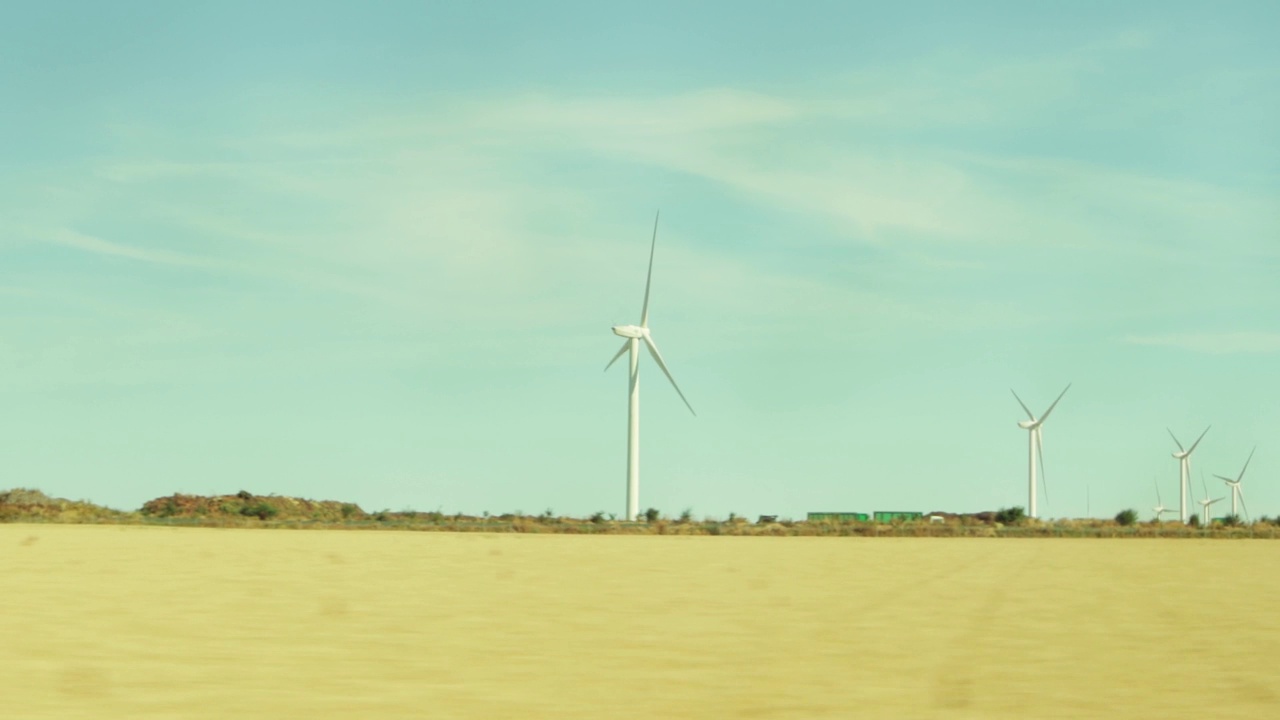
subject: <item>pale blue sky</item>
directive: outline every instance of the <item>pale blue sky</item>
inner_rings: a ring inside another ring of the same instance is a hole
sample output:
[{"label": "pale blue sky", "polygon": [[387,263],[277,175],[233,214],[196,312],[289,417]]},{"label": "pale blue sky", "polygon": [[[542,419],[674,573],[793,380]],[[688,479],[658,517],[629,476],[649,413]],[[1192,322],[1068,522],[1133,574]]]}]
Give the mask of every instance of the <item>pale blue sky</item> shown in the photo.
[{"label": "pale blue sky", "polygon": [[1102,515],[1154,505],[1153,479],[1175,505],[1177,469],[1166,425],[1187,442],[1212,422],[1192,470],[1232,475],[1258,444],[1244,487],[1252,515],[1280,513],[1280,143],[1279,3],[1248,3],[849,3],[319,3],[269,3],[7,3],[0,15],[0,487],[24,486],[128,508],[161,494],[250,491],[358,501],[365,508],[623,513],[625,474],[626,371],[601,371],[619,343],[609,325],[638,322],[652,212],[661,207],[651,324],[668,363],[699,415],[692,418],[646,357],[643,369],[641,506],[714,515],[891,509],[972,511],[1026,503],[1026,436],[1011,386],[1039,413],[1069,381],[1076,383],[1044,428],[1050,516]]}]

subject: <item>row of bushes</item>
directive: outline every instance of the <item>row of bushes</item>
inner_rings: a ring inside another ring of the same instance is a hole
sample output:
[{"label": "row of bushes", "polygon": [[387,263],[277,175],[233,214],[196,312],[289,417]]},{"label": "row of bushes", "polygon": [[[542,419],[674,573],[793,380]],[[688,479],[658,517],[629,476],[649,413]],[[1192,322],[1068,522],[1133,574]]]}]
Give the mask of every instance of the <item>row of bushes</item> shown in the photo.
[{"label": "row of bushes", "polygon": [[355,504],[274,496],[257,496],[244,490],[234,495],[212,496],[176,495],[150,500],[137,512],[122,512],[87,503],[50,498],[38,491],[18,489],[0,493],[0,521],[88,522],[143,523],[228,527],[261,524],[277,527],[373,527],[422,530],[547,533],[752,535],[919,536],[1088,536],[1115,534],[1117,528],[1129,529],[1122,535],[1202,535],[1206,532],[1242,531],[1251,536],[1271,537],[1280,525],[1280,518],[1262,518],[1248,526],[1234,515],[1214,524],[1213,529],[1197,529],[1199,518],[1194,515],[1186,526],[1176,522],[1140,523],[1137,511],[1130,509],[1118,513],[1113,521],[1091,520],[1030,521],[1021,507],[1003,508],[993,513],[950,516],[942,524],[924,520],[897,520],[888,524],[865,521],[796,521],[763,515],[754,523],[730,513],[728,520],[710,519],[696,521],[690,508],[670,520],[655,508],[648,508],[635,523],[621,521],[613,514],[597,512],[584,519],[558,516],[550,509],[536,516],[519,512],[478,516],[411,511],[367,513]]}]

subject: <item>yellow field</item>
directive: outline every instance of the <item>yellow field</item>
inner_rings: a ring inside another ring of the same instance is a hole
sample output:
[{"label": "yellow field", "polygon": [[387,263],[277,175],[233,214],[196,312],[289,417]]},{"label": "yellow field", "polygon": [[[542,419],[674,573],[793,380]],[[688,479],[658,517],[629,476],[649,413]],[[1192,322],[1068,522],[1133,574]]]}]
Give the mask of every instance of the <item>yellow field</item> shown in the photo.
[{"label": "yellow field", "polygon": [[1272,541],[775,538],[444,534],[423,532],[228,530],[111,526],[0,525],[0,718],[709,718],[938,717],[943,718],[1274,717],[1280,709],[1280,544]]}]

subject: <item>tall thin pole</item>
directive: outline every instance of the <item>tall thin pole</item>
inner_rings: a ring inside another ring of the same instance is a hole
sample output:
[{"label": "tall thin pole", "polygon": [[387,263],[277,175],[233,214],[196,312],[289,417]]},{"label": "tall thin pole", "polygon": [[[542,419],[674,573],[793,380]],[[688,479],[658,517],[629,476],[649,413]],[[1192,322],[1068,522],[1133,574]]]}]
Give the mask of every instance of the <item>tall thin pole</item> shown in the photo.
[{"label": "tall thin pole", "polygon": [[1189,467],[1189,457],[1184,456],[1180,461],[1180,515],[1182,523],[1186,524],[1188,520],[1187,502]]},{"label": "tall thin pole", "polygon": [[629,405],[627,458],[628,456],[626,514],[627,520],[633,522],[637,520],[639,500],[639,412],[638,339],[632,338],[629,343]]},{"label": "tall thin pole", "polygon": [[1036,444],[1035,439],[1038,428],[1032,428],[1029,433],[1029,491],[1028,514],[1030,518],[1037,518],[1036,495]]}]

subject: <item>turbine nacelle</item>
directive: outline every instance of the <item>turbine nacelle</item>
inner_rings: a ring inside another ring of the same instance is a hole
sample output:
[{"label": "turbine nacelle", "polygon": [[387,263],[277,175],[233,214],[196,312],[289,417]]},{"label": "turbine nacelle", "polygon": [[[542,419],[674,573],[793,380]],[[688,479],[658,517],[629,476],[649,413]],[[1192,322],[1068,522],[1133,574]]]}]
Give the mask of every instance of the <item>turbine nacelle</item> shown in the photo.
[{"label": "turbine nacelle", "polygon": [[1022,421],[1018,422],[1018,426],[1023,429],[1032,430],[1039,426],[1040,423],[1038,421],[1030,420],[1028,421]]},{"label": "turbine nacelle", "polygon": [[613,326],[612,330],[614,334],[622,337],[634,339],[643,339],[649,335],[648,329],[646,328],[634,325],[620,325],[618,326]]}]

